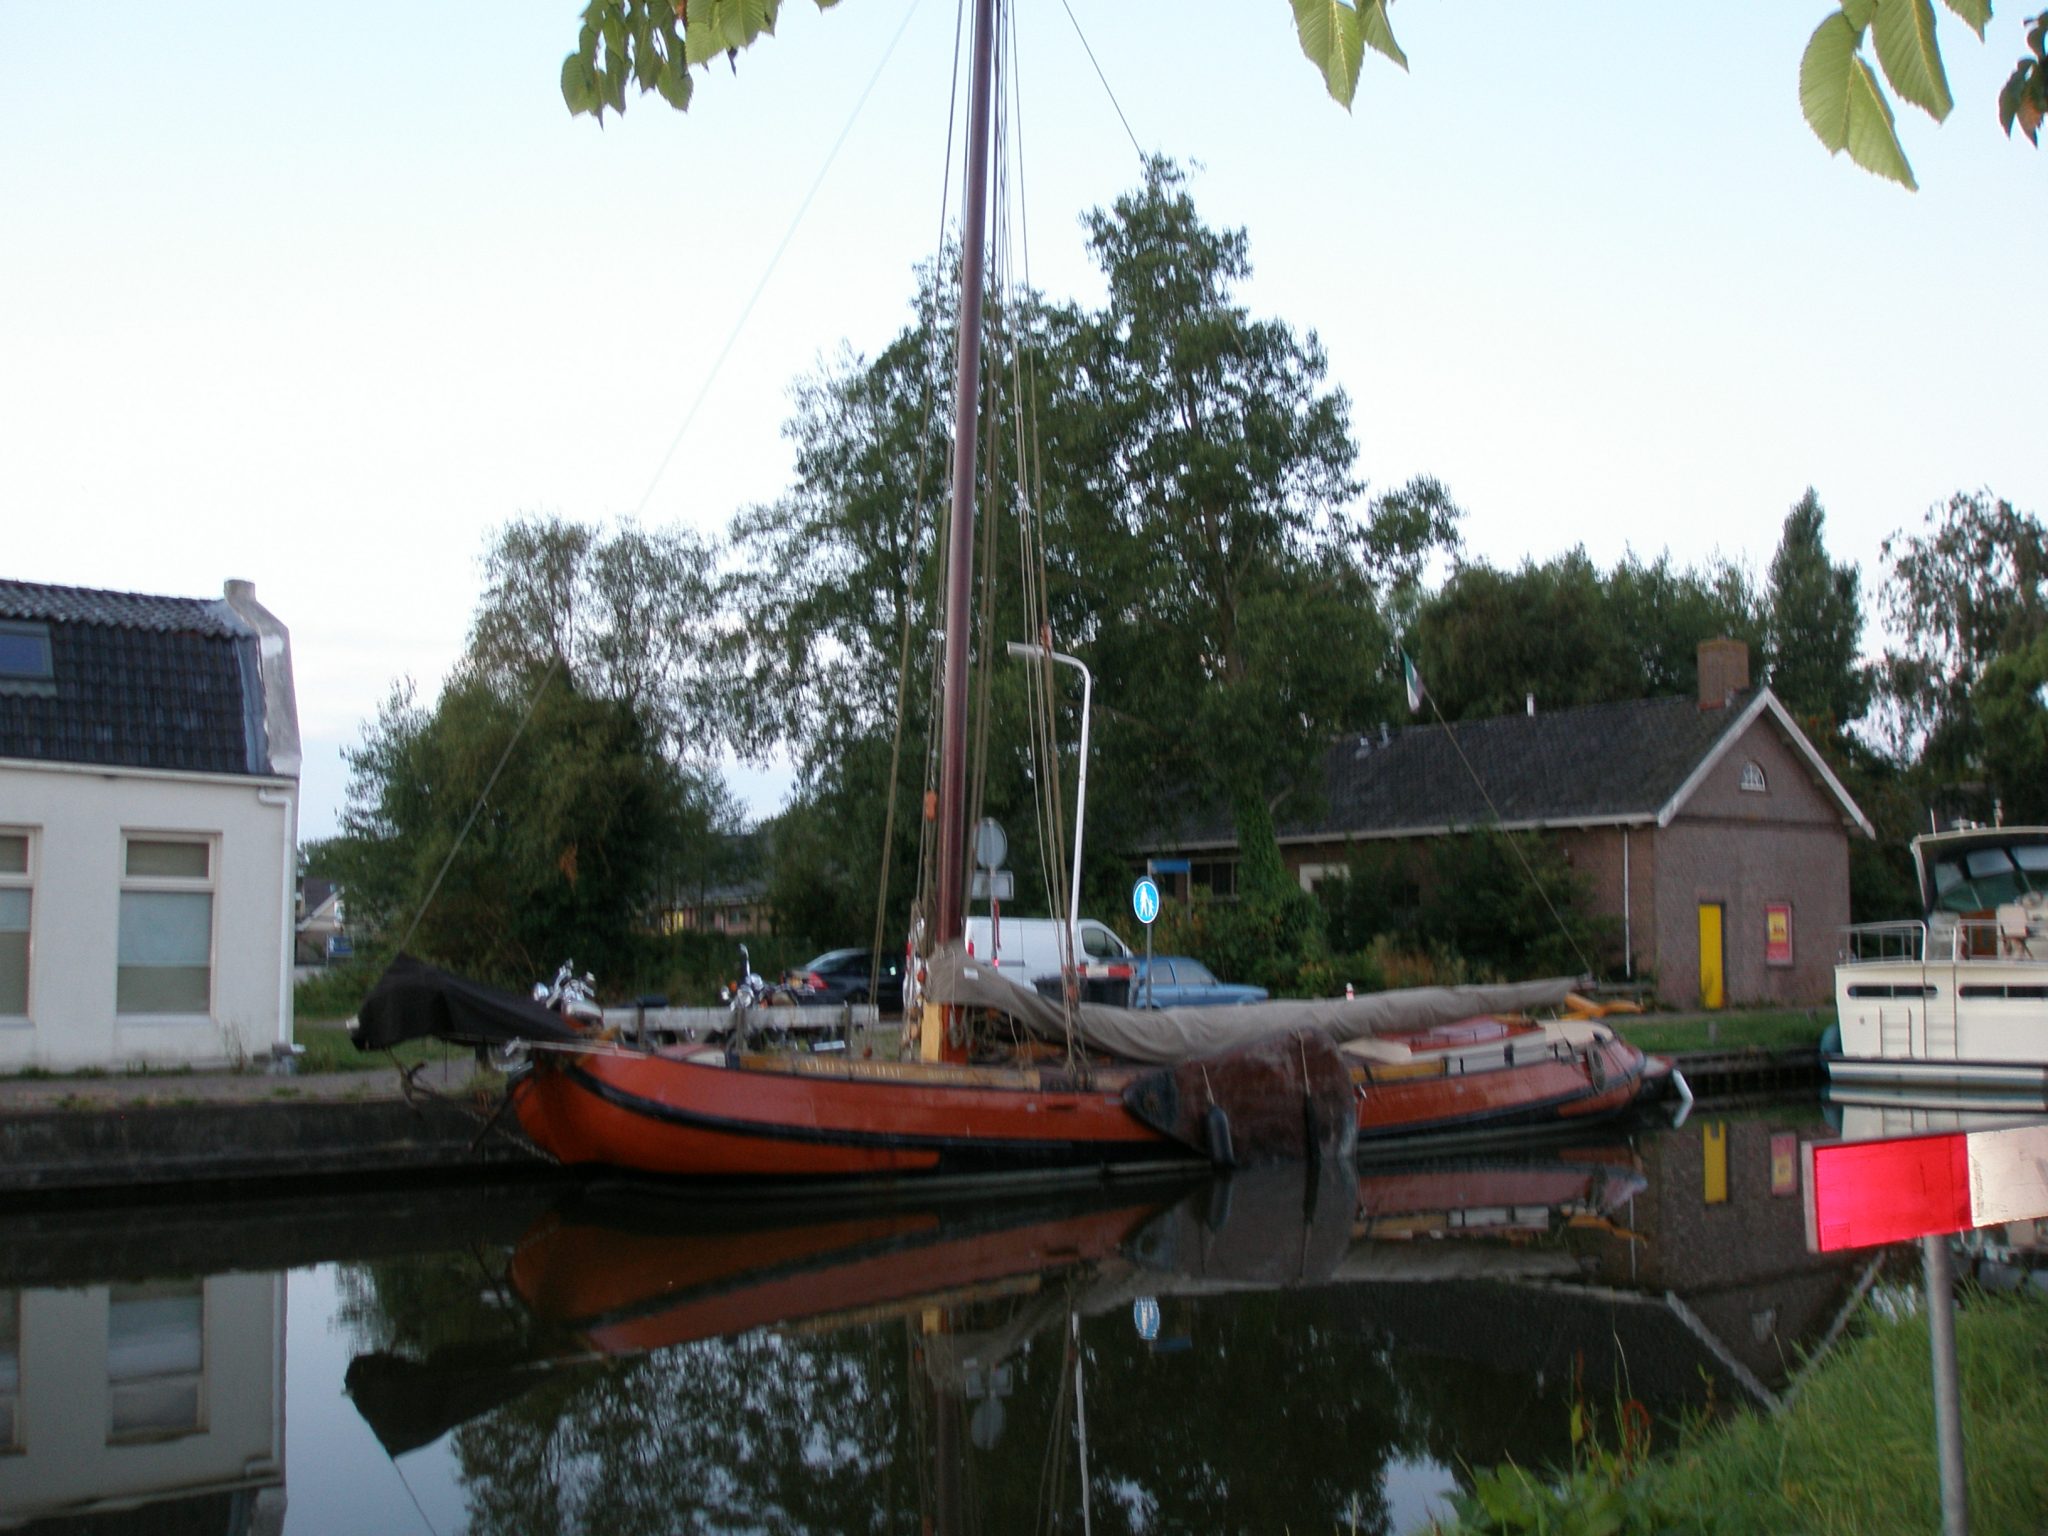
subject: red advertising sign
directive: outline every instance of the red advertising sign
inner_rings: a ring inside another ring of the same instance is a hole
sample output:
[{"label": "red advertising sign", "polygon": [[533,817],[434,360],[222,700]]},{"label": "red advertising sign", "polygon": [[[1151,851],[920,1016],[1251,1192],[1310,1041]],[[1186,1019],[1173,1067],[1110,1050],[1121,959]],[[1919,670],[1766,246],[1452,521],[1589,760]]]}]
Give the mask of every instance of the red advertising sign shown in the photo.
[{"label": "red advertising sign", "polygon": [[1793,962],[1792,939],[1792,909],[1789,903],[1769,903],[1764,907],[1766,932],[1765,958],[1767,964],[1775,966],[1791,966]]}]

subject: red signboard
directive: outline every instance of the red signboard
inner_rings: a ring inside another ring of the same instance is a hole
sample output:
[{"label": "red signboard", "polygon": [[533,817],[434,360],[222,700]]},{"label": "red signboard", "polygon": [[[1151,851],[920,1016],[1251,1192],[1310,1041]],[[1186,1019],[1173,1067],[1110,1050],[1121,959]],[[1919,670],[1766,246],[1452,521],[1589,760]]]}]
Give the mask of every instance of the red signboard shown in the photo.
[{"label": "red signboard", "polygon": [[1792,937],[1792,909],[1790,903],[1769,903],[1764,907],[1766,935],[1765,954],[1766,963],[1775,966],[1791,966],[1793,962]]},{"label": "red signboard", "polygon": [[2048,1215],[2048,1125],[2027,1125],[1988,1131],[1855,1142],[1816,1142],[1807,1148],[1806,1210],[1808,1245],[1816,1253],[1874,1245]]}]

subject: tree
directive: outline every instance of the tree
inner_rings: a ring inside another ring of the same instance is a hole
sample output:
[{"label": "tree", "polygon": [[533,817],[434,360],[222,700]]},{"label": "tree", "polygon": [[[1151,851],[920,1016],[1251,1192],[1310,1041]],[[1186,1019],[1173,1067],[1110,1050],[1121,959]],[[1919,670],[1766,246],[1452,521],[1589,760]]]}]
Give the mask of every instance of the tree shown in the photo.
[{"label": "tree", "polygon": [[322,848],[323,863],[347,891],[352,917],[367,930],[457,968],[507,983],[522,984],[568,957],[617,979],[632,973],[639,955],[634,938],[695,863],[717,858],[737,813],[705,758],[710,748],[693,709],[713,665],[707,552],[689,537],[622,530],[609,536],[559,519],[526,519],[503,528],[485,558],[486,581],[464,657],[430,709],[402,683],[347,757],[350,777],[341,835]]},{"label": "tree", "polygon": [[[1330,734],[1379,716],[1392,699],[1382,601],[1417,591],[1431,553],[1455,545],[1457,509],[1442,486],[1424,477],[1359,507],[1345,397],[1325,387],[1321,349],[1282,322],[1252,318],[1231,294],[1249,270],[1246,236],[1203,224],[1176,168],[1156,162],[1142,187],[1089,219],[1089,239],[1109,281],[1107,303],[1089,312],[1016,293],[990,311],[991,380],[1030,398],[1004,402],[1038,434],[1021,455],[1009,426],[984,428],[982,535],[991,549],[1013,547],[1020,515],[1036,516],[1050,623],[1058,646],[1082,655],[1097,675],[1090,826],[1133,833],[1196,800],[1224,801],[1270,830],[1270,802],[1297,787]],[[732,543],[747,559],[735,587],[748,595],[751,699],[761,718],[756,740],[791,742],[804,769],[804,813],[785,850],[814,849],[817,892],[846,890],[845,848],[878,849],[878,824],[850,843],[855,804],[887,795],[886,750],[903,632],[926,635],[935,598],[932,527],[949,440],[943,301],[928,270],[912,325],[871,360],[848,353],[797,389],[797,480],[788,494],[737,519]],[[1049,834],[1031,810],[1040,765],[1023,750],[1027,669],[1003,658],[1003,642],[1039,632],[1016,580],[982,565],[987,595],[975,653],[995,660],[983,808],[1010,827],[1014,867],[1031,871]],[[1097,873],[1114,865],[1114,832],[1090,838]],[[929,723],[922,689],[906,699],[911,740]],[[899,817],[897,858],[916,832]],[[1057,733],[1063,753],[1079,734],[1071,723]]]},{"label": "tree", "polygon": [[[1831,154],[1843,151],[1866,170],[1916,188],[1897,134],[1890,99],[1862,51],[1869,36],[1885,81],[1898,96],[1941,122],[1952,108],[1931,0],[1842,0],[1811,35],[1799,68],[1799,98],[1807,123]],[[561,91],[571,113],[625,112],[628,84],[686,110],[693,90],[689,72],[773,34],[781,0],[622,0],[586,0],[575,49],[562,62]],[[1349,108],[1368,48],[1405,70],[1408,62],[1391,29],[1388,0],[1290,0],[1299,43],[1334,100]],[[2008,137],[2016,122],[2034,143],[2048,107],[2048,11],[2027,22],[2026,50],[1999,96],[1998,111]],[[1991,14],[1990,0],[1943,0],[1982,42]],[[838,0],[816,0],[822,10]]]},{"label": "tree", "polygon": [[1250,271],[1246,234],[1203,224],[1178,168],[1153,160],[1141,188],[1088,215],[1089,242],[1108,284],[1106,306],[1085,316],[1055,377],[1048,411],[1048,547],[1060,635],[1087,648],[1101,679],[1107,730],[1127,768],[1163,790],[1222,798],[1240,809],[1290,788],[1331,733],[1349,724],[1384,673],[1385,642],[1366,559],[1366,532],[1348,512],[1359,492],[1345,396],[1324,386],[1325,359],[1314,336],[1300,337],[1283,321],[1254,319],[1232,296]]},{"label": "tree", "polygon": [[551,515],[517,518],[500,530],[484,558],[485,586],[474,615],[466,655],[477,681],[508,697],[553,666],[589,695],[625,705],[658,730],[660,746],[679,762],[704,763],[715,754],[728,668],[713,548],[688,530],[645,531],[629,524],[607,533]]},{"label": "tree", "polygon": [[1507,977],[1582,974],[1619,950],[1614,919],[1592,916],[1589,882],[1571,866],[1555,839],[1541,834],[1513,834],[1486,827],[1469,834],[1438,838],[1430,847],[1431,878],[1426,882],[1416,929],[1422,938],[1444,944],[1471,962]]},{"label": "tree", "polygon": [[1758,646],[1765,626],[1746,574],[1724,561],[1694,572],[1674,569],[1666,555],[1647,565],[1631,555],[1604,576],[1580,548],[1545,563],[1527,562],[1517,571],[1503,572],[1480,560],[1459,566],[1441,589],[1419,606],[1409,637],[1438,708],[1449,718],[1483,717],[1516,711],[1531,693],[1547,710],[1689,692],[1695,687],[1697,646],[1704,640],[1725,634]]},{"label": "tree", "polygon": [[1769,574],[1768,593],[1770,680],[1773,691],[1796,714],[1826,723],[1826,735],[1834,735],[1860,717],[1869,706],[1872,682],[1868,670],[1859,664],[1863,623],[1858,574],[1853,565],[1831,563],[1823,539],[1825,513],[1811,487],[1788,513]]},{"label": "tree", "polygon": [[1957,494],[1927,512],[1921,534],[1894,533],[1880,548],[1893,573],[1883,600],[1891,640],[1881,663],[1881,686],[1890,709],[1895,748],[1901,757],[1918,755],[1927,771],[1952,778],[1974,778],[1983,766],[1983,735],[1975,701],[1987,669],[2000,656],[2025,651],[2048,627],[2048,533],[2037,519],[1987,491]]},{"label": "tree", "polygon": [[456,677],[429,711],[398,689],[348,758],[350,783],[342,834],[328,849],[329,864],[348,893],[352,913],[374,932],[452,967],[509,985],[523,985],[569,958],[617,981],[633,973],[639,957],[633,941],[694,846],[711,839],[722,805],[712,786],[690,778],[662,754],[647,721],[623,702],[589,698],[568,678],[540,687],[529,719],[524,704],[470,675]]},{"label": "tree", "polygon": [[2008,820],[2048,825],[2048,630],[2020,649],[2001,654],[1986,666],[1976,698],[1984,744],[1984,762],[1987,776]]}]

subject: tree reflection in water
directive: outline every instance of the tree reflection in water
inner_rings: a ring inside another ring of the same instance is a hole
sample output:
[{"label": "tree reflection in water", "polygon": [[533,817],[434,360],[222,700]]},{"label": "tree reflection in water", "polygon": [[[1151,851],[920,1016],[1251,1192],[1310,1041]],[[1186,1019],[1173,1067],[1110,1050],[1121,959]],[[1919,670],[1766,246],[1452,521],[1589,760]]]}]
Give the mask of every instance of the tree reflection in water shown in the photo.
[{"label": "tree reflection in water", "polygon": [[[514,1246],[379,1262],[353,1270],[343,1316],[362,1351],[348,1375],[358,1407],[395,1454],[449,1430],[474,1532],[497,1536],[690,1531],[861,1532],[1080,1530],[1084,1491],[1095,1531],[1393,1530],[1387,1472],[1564,1454],[1575,1347],[1562,1335],[1503,1365],[1480,1316],[1511,1277],[1577,1275],[1565,1222],[1640,1186],[1632,1174],[1573,1166],[1580,1193],[1510,1240],[1395,1247],[1355,1241],[1370,1203],[1350,1174],[1304,1192],[1301,1174],[1155,1198],[1108,1192],[1086,1203],[962,1206],[859,1216],[708,1221],[702,1209],[556,1212]],[[1456,1250],[1470,1275],[1448,1281],[1385,1273],[1385,1254],[1427,1256]],[[1087,1437],[1083,1478],[1070,1341],[1077,1316]],[[1411,1319],[1456,1294],[1461,1317],[1432,1317],[1419,1347]],[[1133,1301],[1157,1299],[1154,1337],[1134,1327]]]}]

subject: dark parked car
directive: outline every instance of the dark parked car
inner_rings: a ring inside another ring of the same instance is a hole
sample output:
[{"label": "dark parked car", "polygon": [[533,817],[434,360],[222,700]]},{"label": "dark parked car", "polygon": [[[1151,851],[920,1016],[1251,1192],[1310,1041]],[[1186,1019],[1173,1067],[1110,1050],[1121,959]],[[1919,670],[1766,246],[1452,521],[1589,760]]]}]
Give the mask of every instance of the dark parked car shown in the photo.
[{"label": "dark parked car", "polygon": [[825,952],[802,966],[785,973],[783,980],[806,1005],[874,1002],[881,1013],[901,1012],[903,997],[903,957],[894,954],[878,958],[870,951],[850,948]]},{"label": "dark parked car", "polygon": [[[1185,956],[1153,956],[1149,962],[1140,956],[1134,962],[1133,1006],[1172,1007],[1239,1004],[1264,1001],[1269,995],[1266,989],[1251,985],[1220,982],[1202,962]],[[1150,985],[1148,997],[1148,965]]]}]

